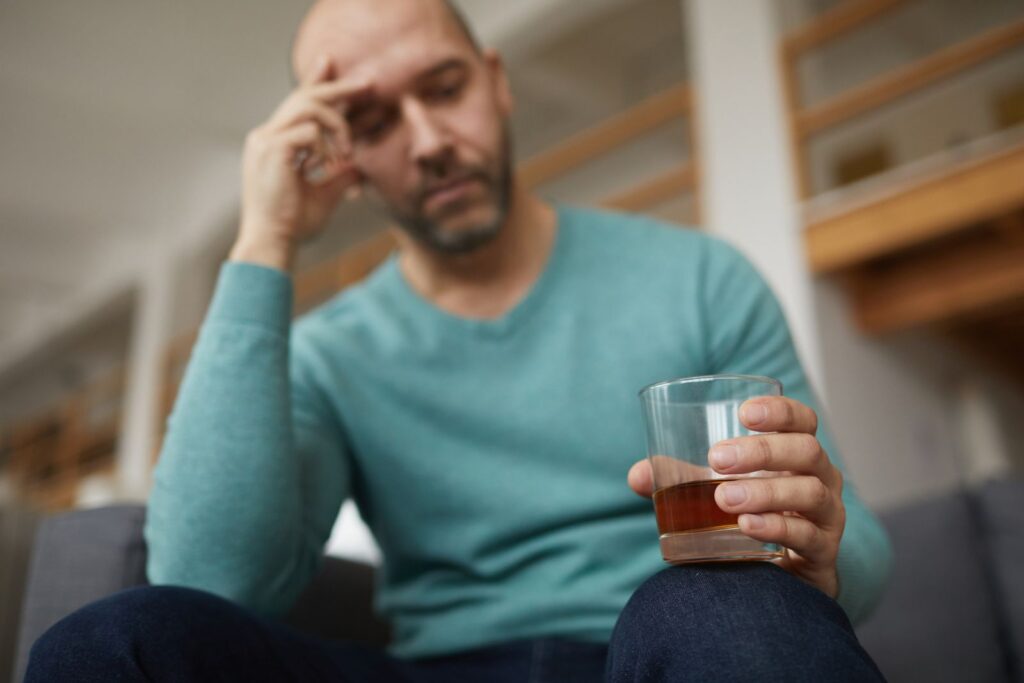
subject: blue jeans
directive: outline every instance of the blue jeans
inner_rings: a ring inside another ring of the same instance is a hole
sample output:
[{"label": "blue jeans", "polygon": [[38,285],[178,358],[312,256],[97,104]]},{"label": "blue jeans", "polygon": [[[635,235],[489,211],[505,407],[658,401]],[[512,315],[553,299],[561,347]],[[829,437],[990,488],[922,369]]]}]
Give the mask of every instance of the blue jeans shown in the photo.
[{"label": "blue jeans", "polygon": [[272,620],[260,618],[228,601],[200,591],[176,587],[145,587],[126,590],[87,606],[54,625],[33,646],[26,679],[28,683],[144,681],[292,681],[483,682],[702,681],[877,681],[883,678],[854,635],[847,617],[835,601],[771,564],[671,566],[651,577],[636,591],[620,615],[609,645],[548,638],[510,642],[447,656],[402,661],[367,645],[329,641],[309,636]]}]

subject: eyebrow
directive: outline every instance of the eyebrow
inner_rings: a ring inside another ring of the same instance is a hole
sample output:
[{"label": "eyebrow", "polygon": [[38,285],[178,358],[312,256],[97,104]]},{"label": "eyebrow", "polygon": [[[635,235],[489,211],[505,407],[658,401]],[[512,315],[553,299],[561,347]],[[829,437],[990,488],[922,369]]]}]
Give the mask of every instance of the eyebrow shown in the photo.
[{"label": "eyebrow", "polygon": [[419,74],[414,78],[414,82],[420,82],[429,80],[447,71],[454,69],[466,70],[468,67],[464,59],[457,57],[452,57],[439,64],[432,67]]},{"label": "eyebrow", "polygon": [[[421,85],[446,72],[456,69],[464,71],[468,70],[468,65],[464,59],[457,57],[452,57],[414,76],[412,82],[416,85]],[[370,111],[374,111],[384,103],[379,99],[372,96],[362,100],[354,102],[347,113],[348,119],[353,119],[365,114]]]}]

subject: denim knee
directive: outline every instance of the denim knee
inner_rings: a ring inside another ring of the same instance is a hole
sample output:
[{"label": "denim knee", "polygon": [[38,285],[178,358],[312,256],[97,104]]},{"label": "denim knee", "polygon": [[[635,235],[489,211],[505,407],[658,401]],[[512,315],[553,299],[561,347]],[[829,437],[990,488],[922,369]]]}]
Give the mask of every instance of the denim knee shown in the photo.
[{"label": "denim knee", "polygon": [[145,586],[122,591],[85,606],[54,624],[36,641],[31,650],[25,681],[76,681],[109,680],[112,672],[118,672],[117,680],[147,680],[139,668],[139,656],[156,644],[178,641],[198,626],[194,617],[197,605],[209,602],[214,609],[227,602],[216,596],[187,588],[167,586]]},{"label": "denim knee", "polygon": [[834,600],[769,563],[672,566],[662,570],[639,587],[623,610],[614,629],[608,660],[608,681],[665,680],[816,680],[880,680],[880,675],[857,641],[845,614]]}]

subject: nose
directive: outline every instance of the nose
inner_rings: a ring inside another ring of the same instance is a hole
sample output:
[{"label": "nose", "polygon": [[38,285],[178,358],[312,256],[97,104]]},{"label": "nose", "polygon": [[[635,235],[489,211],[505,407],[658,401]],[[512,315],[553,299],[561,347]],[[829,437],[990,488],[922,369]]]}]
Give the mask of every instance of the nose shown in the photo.
[{"label": "nose", "polygon": [[414,101],[405,103],[405,118],[408,124],[410,132],[410,156],[415,163],[435,172],[442,172],[449,163],[452,152],[452,146],[447,132],[421,103]]}]

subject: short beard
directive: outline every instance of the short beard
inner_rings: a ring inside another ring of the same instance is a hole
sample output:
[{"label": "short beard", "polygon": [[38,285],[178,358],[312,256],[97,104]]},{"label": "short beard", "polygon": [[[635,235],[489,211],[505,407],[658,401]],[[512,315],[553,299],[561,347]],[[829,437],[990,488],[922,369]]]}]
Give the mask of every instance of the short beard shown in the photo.
[{"label": "short beard", "polygon": [[418,213],[405,214],[390,206],[389,209],[392,216],[402,229],[419,243],[438,253],[453,255],[469,253],[489,243],[498,236],[507,219],[512,189],[511,135],[506,124],[502,133],[501,159],[499,164],[498,177],[493,179],[482,173],[474,177],[486,184],[489,190],[493,192],[497,211],[493,221],[452,232],[444,230],[442,226]]}]

